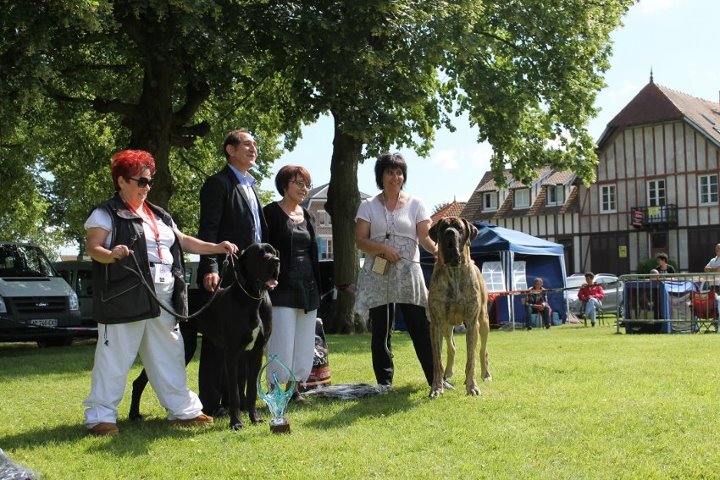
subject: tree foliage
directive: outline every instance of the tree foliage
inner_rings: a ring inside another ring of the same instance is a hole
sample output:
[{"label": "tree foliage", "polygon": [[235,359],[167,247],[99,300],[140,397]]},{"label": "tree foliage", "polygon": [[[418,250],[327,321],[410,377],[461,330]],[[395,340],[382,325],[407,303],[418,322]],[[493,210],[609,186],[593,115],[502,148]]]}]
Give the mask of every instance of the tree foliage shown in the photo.
[{"label": "tree foliage", "polygon": [[[206,175],[213,173],[225,163],[219,147],[226,132],[245,125],[257,135],[262,152],[260,174],[266,176],[268,167],[285,147],[292,146],[299,132],[299,120],[280,75],[271,68],[263,48],[254,40],[253,29],[266,27],[256,22],[249,22],[244,3],[230,0],[205,1],[119,0],[100,2],[88,0],[25,2],[2,0],[0,18],[0,126],[2,157],[17,165],[40,162],[48,174],[48,195],[43,195],[38,185],[23,191],[23,202],[38,206],[32,220],[60,225],[70,238],[83,234],[82,223],[92,205],[113,193],[108,169],[110,154],[125,147],[149,150],[157,161],[156,183],[150,194],[151,201],[172,209],[180,224],[194,228],[197,222],[197,191]],[[22,230],[12,210],[4,208],[0,205],[0,214],[16,233]],[[35,194],[45,199],[48,208],[32,200]],[[26,167],[24,184],[32,182]],[[278,143],[284,133],[285,145]]]},{"label": "tree foliage", "polygon": [[[391,148],[412,148],[422,155],[430,151],[436,130],[443,126],[452,130],[454,117],[465,112],[483,140],[493,145],[492,169],[499,185],[506,181],[503,171],[511,167],[515,179],[528,180],[544,165],[576,171],[585,182],[593,180],[597,160],[586,123],[596,113],[593,104],[609,65],[610,35],[633,0],[375,0],[353,1],[321,0],[107,0],[84,0],[27,2],[0,0],[0,156],[18,161],[0,165],[22,177],[18,193],[41,212],[44,202],[53,205],[47,217],[63,224],[65,231],[81,232],[81,219],[93,203],[109,193],[107,163],[111,151],[128,146],[152,151],[158,162],[158,181],[150,199],[171,208],[184,226],[197,222],[197,189],[203,178],[223,164],[217,148],[225,131],[241,126],[251,127],[261,141],[263,161],[272,161],[282,149],[293,145],[301,121],[314,121],[320,114],[331,113],[335,126],[327,209],[333,218],[336,283],[340,291],[338,316],[342,331],[352,331],[353,285],[357,270],[352,221],[359,202],[357,163]],[[50,171],[49,196],[42,194],[45,180],[34,175],[39,167]]]},{"label": "tree foliage", "polygon": [[[454,1],[370,0],[362,2],[338,2],[330,0],[270,1],[267,11],[281,26],[263,39],[290,72],[296,99],[309,105],[315,113],[329,112],[334,117],[335,135],[327,210],[333,217],[336,283],[353,283],[356,272],[353,221],[359,198],[356,179],[358,162],[391,148],[412,148],[422,155],[430,150],[436,129],[443,125],[452,130],[452,116],[466,112],[479,133],[478,141],[488,141],[495,150],[491,162],[497,183],[505,184],[504,170],[510,166],[515,178],[528,181],[542,165],[575,170],[586,183],[593,179],[596,162],[594,144],[585,126],[594,113],[594,97],[603,85],[602,75],[609,65],[609,34],[617,26],[632,0],[585,1],[581,0],[462,0]],[[340,294],[340,330],[352,329],[352,290]]]}]

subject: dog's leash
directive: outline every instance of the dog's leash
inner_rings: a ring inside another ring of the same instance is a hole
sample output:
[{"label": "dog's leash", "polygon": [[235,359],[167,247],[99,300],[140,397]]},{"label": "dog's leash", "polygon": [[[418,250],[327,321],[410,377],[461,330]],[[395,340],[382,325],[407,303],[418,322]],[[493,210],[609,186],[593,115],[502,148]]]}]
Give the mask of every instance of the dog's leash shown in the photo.
[{"label": "dog's leash", "polygon": [[[159,299],[154,290],[147,282],[144,277],[140,272],[140,267],[134,251],[130,254],[137,268],[137,270],[123,264],[119,265],[137,276],[140,280],[140,282],[145,288],[153,299],[157,302],[161,309],[165,311],[174,317],[183,321],[188,321],[202,314],[212,303],[221,289],[220,287],[228,265],[233,257],[231,253],[226,253],[217,287],[208,302],[191,315],[182,315],[177,313],[171,308],[165,305],[163,301]],[[104,303],[107,300],[101,299]]]},{"label": "dog's leash", "polygon": [[238,279],[238,274],[236,269],[234,267],[234,261],[233,257],[231,257],[231,261],[233,265],[234,280],[243,292],[246,295],[250,298],[254,300],[260,300],[263,298],[262,291],[261,289],[258,293],[258,297],[256,297],[247,292],[244,288],[242,284],[243,283],[239,277]]}]

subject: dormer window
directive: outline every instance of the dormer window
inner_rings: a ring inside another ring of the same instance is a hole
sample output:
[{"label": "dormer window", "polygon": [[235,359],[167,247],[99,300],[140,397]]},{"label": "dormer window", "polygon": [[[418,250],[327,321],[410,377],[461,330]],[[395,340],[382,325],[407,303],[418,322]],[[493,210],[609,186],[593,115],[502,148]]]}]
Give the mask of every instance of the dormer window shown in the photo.
[{"label": "dormer window", "polygon": [[515,208],[529,208],[530,204],[530,189],[526,188],[515,189],[514,200],[514,204]]},{"label": "dormer window", "polygon": [[564,185],[560,184],[561,185],[547,185],[547,205],[560,205],[564,204],[565,200],[565,192]]},{"label": "dormer window", "polygon": [[497,210],[498,206],[498,192],[489,192],[483,194],[483,210],[489,211]]}]

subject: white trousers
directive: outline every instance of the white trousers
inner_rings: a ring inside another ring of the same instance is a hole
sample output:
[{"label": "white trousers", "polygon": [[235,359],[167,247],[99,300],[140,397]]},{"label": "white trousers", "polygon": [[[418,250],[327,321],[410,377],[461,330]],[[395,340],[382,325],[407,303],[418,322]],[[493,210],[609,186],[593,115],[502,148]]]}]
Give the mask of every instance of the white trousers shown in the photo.
[{"label": "white trousers", "polygon": [[[161,309],[161,316],[150,319],[121,324],[98,324],[98,337],[92,374],[90,394],[83,403],[85,407],[85,424],[88,429],[102,422],[116,423],[118,406],[122,400],[129,372],[138,354],[147,373],[149,381],[156,393],[161,404],[167,411],[169,420],[194,418],[201,414],[202,405],[196,394],[188,389],[185,369],[183,340],[174,317]],[[168,306],[171,302],[170,295],[158,296]]]},{"label": "white trousers", "polygon": [[[272,332],[267,347],[268,361],[272,355],[277,355],[278,359],[290,369],[298,382],[305,382],[309,375],[313,364],[315,344],[315,329],[317,309],[306,313],[301,309],[286,307],[272,307]],[[266,372],[268,385],[272,385],[272,373],[275,372],[281,386],[289,380],[289,376],[286,371],[275,362],[268,365]]]}]

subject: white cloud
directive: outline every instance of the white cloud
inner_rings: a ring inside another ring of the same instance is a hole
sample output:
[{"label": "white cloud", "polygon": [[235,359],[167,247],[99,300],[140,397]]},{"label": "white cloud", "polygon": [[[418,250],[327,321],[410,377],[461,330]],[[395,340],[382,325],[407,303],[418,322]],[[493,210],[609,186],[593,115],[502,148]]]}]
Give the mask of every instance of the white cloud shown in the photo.
[{"label": "white cloud", "polygon": [[432,163],[442,170],[454,171],[461,169],[463,165],[486,170],[490,170],[490,158],[493,152],[491,146],[487,143],[478,144],[471,150],[463,150],[449,149],[439,150],[432,154],[431,159]]},{"label": "white cloud", "polygon": [[492,147],[489,143],[485,142],[481,144],[478,144],[475,149],[471,153],[471,157],[474,165],[484,170],[490,170],[490,159],[493,153]]},{"label": "white cloud", "polygon": [[446,170],[457,170],[461,167],[457,158],[461,155],[457,150],[451,149],[445,150],[440,150],[433,154],[430,160],[441,169]]}]

